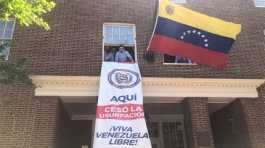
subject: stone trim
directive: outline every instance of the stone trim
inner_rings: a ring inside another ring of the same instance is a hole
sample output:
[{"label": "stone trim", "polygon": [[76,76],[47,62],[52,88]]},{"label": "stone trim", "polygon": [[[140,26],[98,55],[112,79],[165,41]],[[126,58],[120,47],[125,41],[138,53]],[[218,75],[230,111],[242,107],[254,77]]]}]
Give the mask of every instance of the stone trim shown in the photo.
[{"label": "stone trim", "polygon": [[[265,82],[265,79],[221,79],[199,78],[171,78],[149,77],[143,77],[143,88],[145,97],[164,98],[174,98],[197,97],[208,97],[214,99],[209,99],[210,102],[228,102],[233,98],[243,97],[250,98],[254,98],[258,97],[257,88]],[[37,86],[35,90],[35,96],[50,96],[73,97],[78,97],[97,96],[98,92],[99,84],[99,77],[95,76],[52,76],[36,75],[31,77],[33,81]]]}]

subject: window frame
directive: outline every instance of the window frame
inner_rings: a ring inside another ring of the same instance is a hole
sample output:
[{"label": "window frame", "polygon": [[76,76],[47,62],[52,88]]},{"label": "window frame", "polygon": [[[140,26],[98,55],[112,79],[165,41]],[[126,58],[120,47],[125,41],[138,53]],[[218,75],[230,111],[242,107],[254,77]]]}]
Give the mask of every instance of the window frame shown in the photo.
[{"label": "window frame", "polygon": [[264,5],[257,5],[257,0],[253,0],[254,2],[254,6],[258,8],[265,8],[265,0],[260,0],[258,0],[262,2],[263,1],[263,3],[260,3]]},{"label": "window frame", "polygon": [[173,65],[186,66],[194,66],[198,65],[198,64],[194,62],[195,63],[165,63],[165,58],[164,60],[165,57],[163,53],[163,65]]},{"label": "window frame", "polygon": [[11,19],[7,21],[0,20],[1,21],[5,22],[4,31],[3,33],[4,35],[7,27],[7,22],[12,21],[14,22],[13,25],[11,36],[10,38],[2,38],[0,35],[0,40],[12,40],[13,38],[15,27],[16,22],[15,19]]},{"label": "window frame", "polygon": [[135,24],[127,23],[121,23],[109,22],[105,22],[107,23],[103,23],[102,39],[102,60],[104,63],[105,43],[105,26],[132,26],[133,28],[133,36],[134,42],[132,46],[124,44],[117,44],[117,46],[122,45],[124,45],[124,47],[133,47],[134,49],[134,62],[137,62],[138,61],[137,58],[138,60],[137,55],[137,48],[136,33],[136,26]]},{"label": "window frame", "polygon": [[[0,20],[0,21],[4,22],[4,26],[3,35],[5,34],[7,26],[7,24],[9,21],[13,21],[13,24],[12,28],[11,37],[9,38],[2,38],[0,35],[0,42],[9,41],[12,43],[13,38],[16,24],[16,20],[14,19],[9,19],[8,21]],[[9,57],[11,48],[11,44],[9,48],[8,46],[8,50],[6,55],[5,56],[5,60],[7,61]]]},{"label": "window frame", "polygon": [[186,4],[187,2],[187,0],[168,0],[171,2],[175,4]]}]

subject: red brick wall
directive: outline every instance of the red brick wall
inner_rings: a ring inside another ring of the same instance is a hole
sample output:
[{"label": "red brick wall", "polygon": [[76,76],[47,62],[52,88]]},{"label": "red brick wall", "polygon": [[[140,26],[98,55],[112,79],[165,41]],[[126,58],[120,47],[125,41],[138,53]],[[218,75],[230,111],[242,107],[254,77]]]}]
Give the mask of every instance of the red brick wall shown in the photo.
[{"label": "red brick wall", "polygon": [[58,119],[59,106],[58,99],[56,98],[50,97],[52,98],[36,98],[34,99],[38,99],[34,106],[38,109],[35,113],[35,119],[34,121],[35,123],[33,127],[32,143],[32,147],[35,148],[56,148],[59,139],[58,138],[58,123],[59,117]]},{"label": "red brick wall", "polygon": [[265,107],[264,102],[261,101],[264,101],[260,98],[252,100],[248,99],[241,99],[242,104],[246,122],[248,127],[249,136],[251,148],[264,148],[265,146],[265,111],[264,113]]},{"label": "red brick wall", "polygon": [[[143,60],[143,55],[151,35],[155,17],[156,0],[137,0],[133,1],[125,0],[58,0],[57,7],[47,18],[51,26],[51,30],[47,32],[37,28],[24,28],[17,25],[14,36],[14,44],[11,50],[10,60],[23,57],[27,57],[29,61],[28,67],[33,74],[78,75],[99,75],[101,63],[102,47],[102,26],[104,22],[112,22],[131,23],[136,24],[137,34],[137,47],[138,59],[143,76],[164,77],[204,77],[233,78],[264,78],[265,74],[265,41],[263,31],[265,28],[264,8],[255,8],[252,0],[231,0],[227,1],[213,0],[188,0],[187,6],[195,10],[230,21],[242,24],[242,32],[233,47],[227,67],[222,71],[199,65],[193,66],[168,66],[162,65],[162,56],[157,55],[155,63],[148,63]],[[34,98],[31,89],[20,87],[11,91],[9,95],[13,100],[5,105],[0,104],[0,148],[10,148],[14,147],[23,148],[52,148],[56,146],[57,137],[56,130],[61,124],[58,123],[58,99],[54,98]],[[239,148],[254,146],[258,148],[262,147],[262,132],[265,130],[259,130],[260,127],[264,127],[263,112],[261,104],[262,100],[257,101],[248,103],[235,102],[213,116],[213,121],[221,121],[215,126],[225,130],[218,130],[219,136],[224,136],[222,142],[228,146],[235,145]],[[206,139],[200,139],[198,134],[205,136],[202,131],[208,132],[210,143],[209,147],[213,147],[207,108],[207,103],[206,99],[195,98],[196,100],[186,100],[185,117],[186,124],[189,125],[187,129],[188,140],[191,145],[190,148],[198,148],[198,141],[202,142]],[[265,103],[265,92],[263,88],[260,94],[263,98],[263,103]],[[235,119],[231,126],[230,120],[231,115]],[[230,136],[234,141],[225,141]],[[217,148],[218,148],[220,142],[217,139]],[[233,131],[227,132],[231,127]],[[248,133],[247,129],[253,133]]]},{"label": "red brick wall", "polygon": [[219,111],[215,112],[211,117],[212,124],[214,133],[214,137],[216,146],[216,148],[234,147],[243,148],[264,148],[265,146],[265,109],[264,98],[246,98],[238,99],[233,102]]},{"label": "red brick wall", "polygon": [[27,91],[28,92],[27,90],[22,90],[20,89],[21,93],[17,95],[14,94],[18,92],[13,92],[14,90],[9,95],[11,99],[7,102],[5,100],[5,104],[0,103],[0,147],[3,148],[9,148],[18,146],[23,147],[30,147],[31,145],[32,135],[33,131],[32,129],[34,125],[34,119],[35,113],[37,109],[34,106],[34,102],[32,102],[31,97],[30,95],[26,94],[26,92],[22,93],[23,91]]},{"label": "red brick wall", "polygon": [[9,102],[4,104],[0,103],[0,148],[52,148],[56,146],[56,136],[58,100],[55,98],[47,98],[49,97],[41,98],[36,98],[32,97],[32,89],[28,88],[19,87],[10,91],[9,98]]},{"label": "red brick wall", "polygon": [[227,1],[213,0],[188,0],[186,6],[203,13],[237,23],[242,23],[242,33],[240,34],[231,51],[229,63],[224,70],[217,70],[204,66],[197,65],[195,66],[176,66],[162,65],[163,56],[157,55],[155,63],[148,63],[143,59],[143,55],[146,48],[152,32],[155,16],[156,0],[136,0],[132,1],[126,0],[64,0],[58,0],[56,9],[50,14],[47,17],[51,26],[51,30],[47,32],[36,28],[22,28],[17,25],[14,37],[15,43],[11,53],[11,59],[15,58],[24,57],[29,58],[29,66],[34,74],[78,75],[99,75],[101,66],[102,52],[102,27],[104,22],[112,22],[131,23],[136,24],[137,36],[137,47],[138,59],[143,76],[192,77],[211,77],[234,78],[260,78],[264,77],[265,70],[264,33],[265,25],[264,8],[255,8],[253,0],[231,0]]},{"label": "red brick wall", "polygon": [[248,119],[252,127],[251,131],[250,129],[250,134],[252,141],[251,140],[253,147],[259,148],[265,147],[265,84],[258,89],[259,93],[259,98],[255,100],[254,105],[253,103],[252,109],[256,111],[252,117],[251,115]]},{"label": "red brick wall", "polygon": [[188,98],[183,101],[183,109],[186,133],[188,148],[214,148],[214,146],[212,132],[209,116],[208,107],[208,99],[206,98]]},{"label": "red brick wall", "polygon": [[234,147],[239,148],[249,148],[250,146],[249,140],[248,137],[248,132],[246,123],[242,109],[242,107],[239,100],[236,100],[221,110],[216,112],[213,114],[211,116],[212,125],[215,144],[217,148],[230,148]]}]

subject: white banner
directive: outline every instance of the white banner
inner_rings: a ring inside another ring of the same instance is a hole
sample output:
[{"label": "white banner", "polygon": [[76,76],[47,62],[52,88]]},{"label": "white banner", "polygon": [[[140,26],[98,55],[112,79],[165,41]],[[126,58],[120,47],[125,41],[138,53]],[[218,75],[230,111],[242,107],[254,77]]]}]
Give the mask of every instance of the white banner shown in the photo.
[{"label": "white banner", "polygon": [[114,62],[103,62],[101,72],[100,85],[98,101],[96,115],[96,121],[94,137],[93,148],[151,148],[151,143],[149,137],[148,131],[146,125],[144,116],[142,87],[140,71],[139,72],[138,64],[116,63]]}]

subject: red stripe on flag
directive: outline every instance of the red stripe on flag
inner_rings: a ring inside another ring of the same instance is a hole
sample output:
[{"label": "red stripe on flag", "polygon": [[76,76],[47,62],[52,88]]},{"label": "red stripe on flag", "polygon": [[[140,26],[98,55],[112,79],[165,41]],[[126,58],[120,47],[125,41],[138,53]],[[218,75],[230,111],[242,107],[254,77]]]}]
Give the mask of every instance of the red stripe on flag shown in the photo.
[{"label": "red stripe on flag", "polygon": [[125,120],[132,120],[141,118],[145,118],[144,117],[143,105],[139,104],[125,104],[115,105],[111,104],[113,105],[98,105],[97,107],[96,118],[101,119],[108,119]]},{"label": "red stripe on flag", "polygon": [[149,49],[152,51],[156,52],[170,55],[174,56],[178,55],[187,58],[189,58],[195,62],[201,64],[203,64],[215,67],[221,69],[223,69],[227,60],[228,60],[228,55],[220,52],[211,51],[211,50],[196,46],[185,42],[168,37],[157,34],[153,36]]}]

